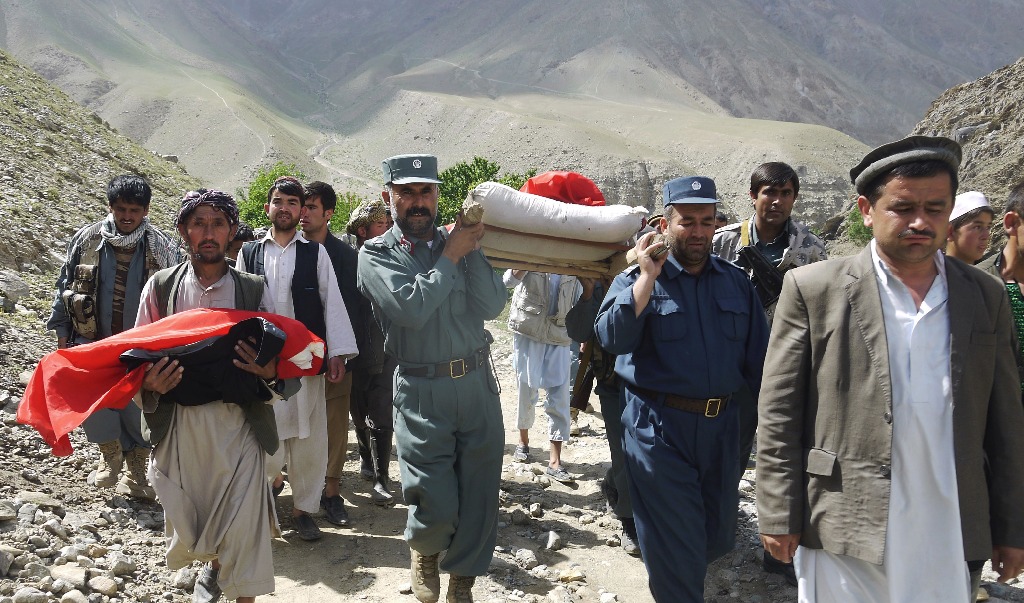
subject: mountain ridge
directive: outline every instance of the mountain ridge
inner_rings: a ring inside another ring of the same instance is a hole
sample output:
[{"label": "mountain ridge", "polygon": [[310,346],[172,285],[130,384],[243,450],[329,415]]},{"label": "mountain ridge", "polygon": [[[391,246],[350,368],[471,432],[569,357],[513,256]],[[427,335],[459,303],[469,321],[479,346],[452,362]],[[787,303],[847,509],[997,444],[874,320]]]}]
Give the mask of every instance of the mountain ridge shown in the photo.
[{"label": "mountain ridge", "polygon": [[577,168],[608,190],[611,201],[658,206],[657,192],[664,179],[699,171],[716,179],[730,213],[746,213],[745,181],[759,162],[779,159],[802,167],[810,185],[797,210],[803,219],[819,224],[849,201],[845,172],[873,143],[902,137],[930,101],[956,81],[966,81],[1024,53],[1024,44],[1011,24],[1024,22],[1024,6],[981,0],[937,4],[916,0],[894,5],[882,1],[710,0],[571,1],[557,5],[531,0],[513,4],[439,0],[426,9],[410,0],[297,0],[227,0],[213,4],[190,0],[102,0],[65,4],[44,0],[38,4],[13,2],[0,7],[1,43],[123,132],[157,152],[177,154],[192,173],[228,190],[247,181],[256,168],[282,159],[342,189],[373,196],[379,188],[376,166],[388,154],[411,151],[436,153],[444,166],[482,154],[511,170]]}]

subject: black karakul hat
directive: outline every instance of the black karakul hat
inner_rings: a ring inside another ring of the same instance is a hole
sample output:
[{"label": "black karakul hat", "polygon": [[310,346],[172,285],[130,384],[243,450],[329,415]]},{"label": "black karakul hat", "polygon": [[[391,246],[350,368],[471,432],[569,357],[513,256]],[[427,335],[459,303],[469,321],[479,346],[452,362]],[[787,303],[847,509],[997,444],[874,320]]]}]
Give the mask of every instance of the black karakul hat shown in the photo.
[{"label": "black karakul hat", "polygon": [[901,140],[885,144],[876,148],[867,154],[860,163],[850,171],[850,178],[859,194],[865,194],[866,187],[879,176],[903,164],[921,161],[937,160],[946,163],[954,172],[958,171],[962,157],[962,151],[960,145],[947,137],[911,136]]}]

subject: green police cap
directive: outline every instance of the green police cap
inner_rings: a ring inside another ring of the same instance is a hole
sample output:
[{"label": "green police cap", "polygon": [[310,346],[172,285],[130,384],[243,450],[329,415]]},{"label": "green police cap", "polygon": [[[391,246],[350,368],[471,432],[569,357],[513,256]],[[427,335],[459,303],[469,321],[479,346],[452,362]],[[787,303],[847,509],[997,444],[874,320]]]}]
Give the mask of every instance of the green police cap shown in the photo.
[{"label": "green police cap", "polygon": [[390,157],[382,162],[382,171],[385,184],[428,183],[440,184],[442,181],[438,180],[437,159],[433,155],[410,154]]}]

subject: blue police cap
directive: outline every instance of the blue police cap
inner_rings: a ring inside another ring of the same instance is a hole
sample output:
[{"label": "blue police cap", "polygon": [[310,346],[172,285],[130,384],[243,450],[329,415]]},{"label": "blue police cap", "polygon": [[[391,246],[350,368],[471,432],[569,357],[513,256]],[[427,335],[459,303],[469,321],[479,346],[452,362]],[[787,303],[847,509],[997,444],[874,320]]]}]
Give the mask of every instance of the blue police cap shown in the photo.
[{"label": "blue police cap", "polygon": [[698,204],[717,203],[717,196],[715,184],[711,178],[697,176],[677,178],[669,181],[664,185],[663,194],[665,207],[675,204]]}]

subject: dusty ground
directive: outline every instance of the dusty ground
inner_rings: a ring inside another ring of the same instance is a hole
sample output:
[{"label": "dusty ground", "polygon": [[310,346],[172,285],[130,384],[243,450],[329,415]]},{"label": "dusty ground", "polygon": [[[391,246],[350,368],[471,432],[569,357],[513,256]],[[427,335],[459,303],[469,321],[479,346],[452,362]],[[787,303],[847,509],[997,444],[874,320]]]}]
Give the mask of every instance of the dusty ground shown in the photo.
[{"label": "dusty ground", "polygon": [[[624,553],[616,543],[621,528],[614,516],[605,513],[605,502],[598,486],[610,462],[601,415],[581,413],[581,436],[565,447],[563,457],[568,470],[578,477],[576,484],[566,485],[553,482],[546,488],[531,481],[533,467],[542,469],[547,458],[546,421],[541,411],[531,434],[531,465],[512,462],[511,454],[517,440],[515,379],[510,362],[511,338],[503,326],[491,324],[490,329],[496,337],[494,360],[502,387],[506,450],[502,478],[503,505],[495,557],[489,575],[479,580],[473,592],[477,601],[600,601],[602,593],[614,593],[619,601],[646,603],[653,601],[646,584],[646,573],[642,561]],[[402,537],[406,512],[404,505],[385,511],[371,505],[364,483],[354,476],[343,481],[344,496],[352,503],[352,527],[341,529],[319,521],[326,535],[321,542],[308,544],[285,532],[285,540],[276,541],[274,550],[278,581],[274,600],[291,602],[328,601],[339,595],[367,601],[416,601],[411,595],[400,594],[399,587],[409,581],[408,550]],[[753,521],[741,521],[740,549],[711,568],[707,597],[743,601],[795,601],[795,591],[775,578],[767,578],[752,564],[754,535]],[[521,547],[533,551],[548,571],[527,571],[516,564],[514,552]],[[534,502],[540,502],[544,516],[513,524],[512,511],[519,509],[527,512]],[[545,549],[549,531],[557,532],[566,545],[555,552]],[[558,581],[561,571],[581,569],[585,579],[566,583]],[[750,514],[754,512],[751,497],[745,504]],[[392,462],[392,476],[398,475],[397,462]]]},{"label": "dusty ground", "polygon": [[[0,563],[9,551],[14,559],[6,578],[0,570],[0,603],[32,599],[15,599],[15,594],[33,587],[41,589],[41,601],[57,601],[70,587],[56,579],[58,569],[90,567],[88,575],[113,575],[118,593],[109,597],[84,587],[85,597],[91,603],[145,601],[189,601],[194,572],[169,572],[162,562],[162,516],[158,505],[137,502],[84,486],[84,478],[98,456],[79,434],[72,436],[76,451],[70,458],[53,458],[34,432],[13,423],[13,412],[23,387],[11,380],[19,363],[27,366],[33,356],[53,345],[24,318],[12,321],[0,313],[0,351],[7,350],[0,382]],[[532,466],[512,462],[516,391],[509,358],[510,336],[501,324],[488,325],[496,337],[494,360],[502,385],[506,450],[501,487],[502,510],[496,552],[488,575],[478,580],[474,592],[476,601],[593,602],[623,601],[645,603],[653,601],[646,587],[646,572],[641,561],[624,553],[618,545],[619,523],[606,512],[598,484],[610,462],[600,414],[581,414],[582,435],[564,448],[564,461],[577,483],[541,485],[533,481],[532,467],[542,468],[546,453],[546,424],[541,411],[531,434]],[[407,509],[402,504],[387,510],[372,506],[364,483],[353,474],[342,481],[343,494],[349,503],[352,526],[339,529],[318,518],[325,537],[314,544],[301,541],[289,529],[290,494],[287,488],[279,501],[284,537],[273,542],[278,591],[260,601],[313,603],[350,600],[413,603],[416,599],[400,590],[409,580],[409,553],[402,536]],[[705,590],[707,601],[795,602],[795,589],[760,570],[751,471],[742,490],[737,549],[710,567]],[[42,503],[32,522],[2,519],[4,503],[23,511],[27,492],[50,494],[52,508]],[[994,587],[995,600],[1024,601],[1024,592],[1015,587]],[[515,562],[518,548],[533,551],[540,565],[528,571]],[[557,532],[565,546],[559,550],[544,549],[550,532]],[[67,528],[67,539],[60,538],[43,522],[53,519]],[[135,566],[132,570],[115,570],[117,556],[127,556]],[[88,555],[67,559],[67,546],[87,547]],[[529,507],[539,502],[543,515],[531,518]],[[392,462],[391,475],[398,477],[397,462]],[[559,576],[572,573],[574,578],[563,582]],[[351,468],[357,467],[352,443]]]}]

